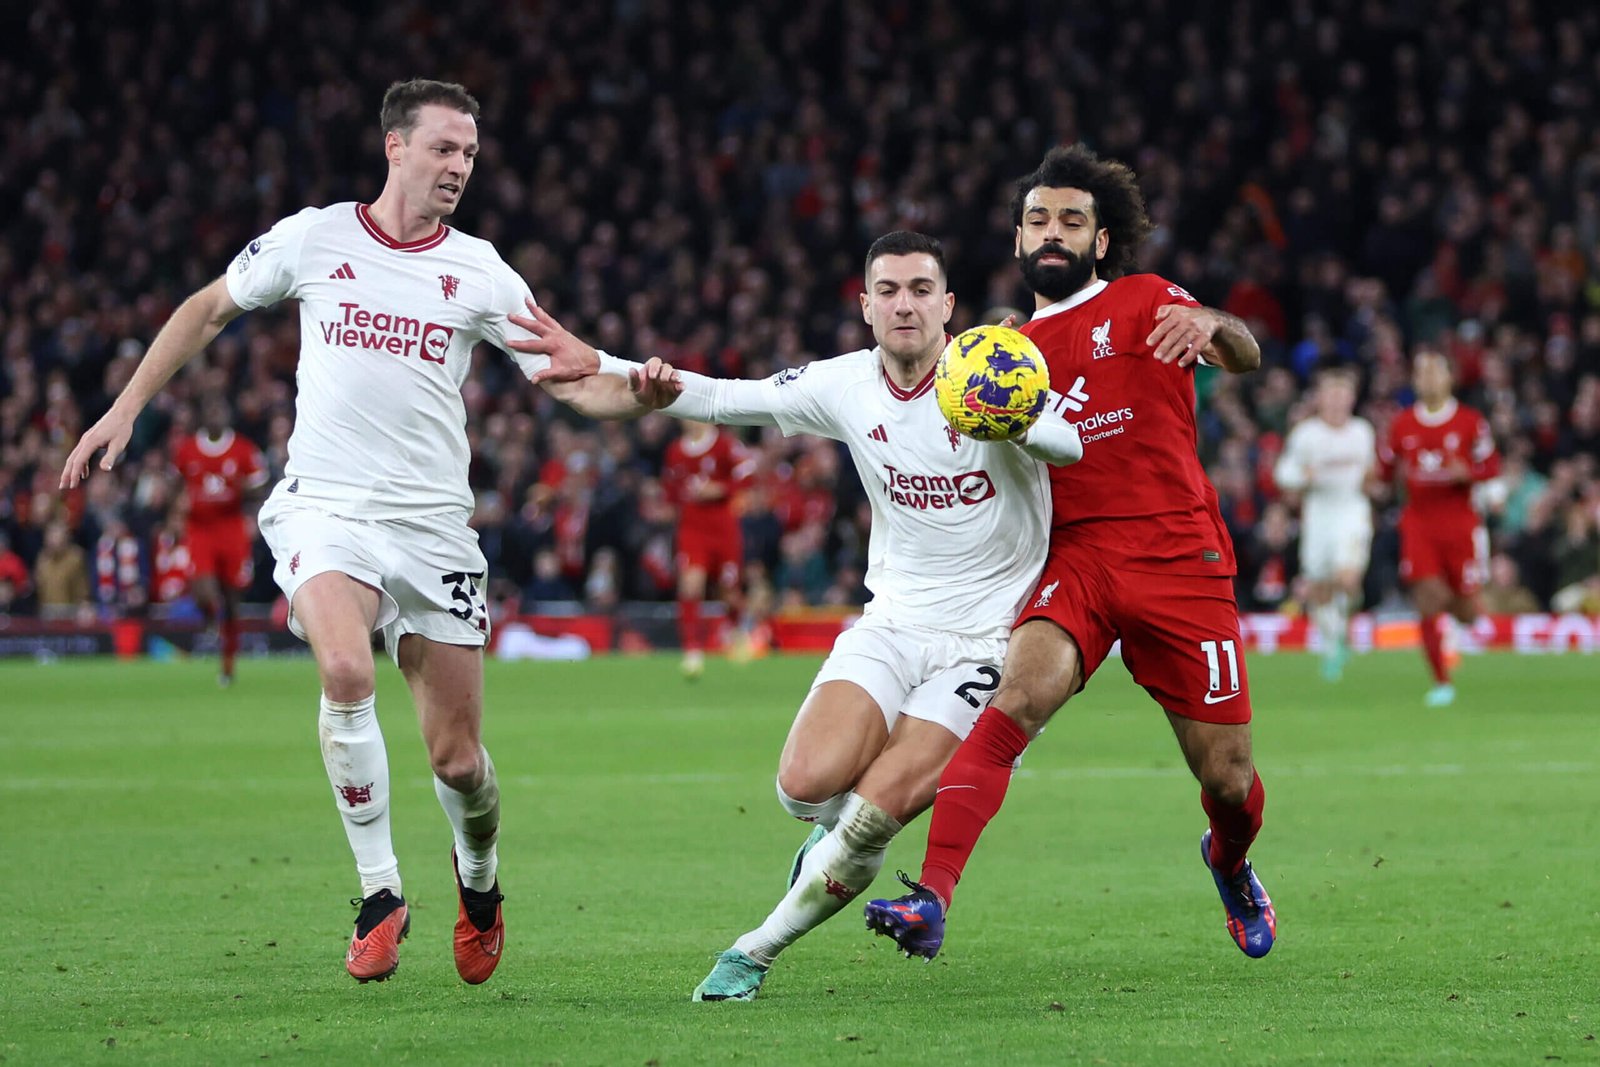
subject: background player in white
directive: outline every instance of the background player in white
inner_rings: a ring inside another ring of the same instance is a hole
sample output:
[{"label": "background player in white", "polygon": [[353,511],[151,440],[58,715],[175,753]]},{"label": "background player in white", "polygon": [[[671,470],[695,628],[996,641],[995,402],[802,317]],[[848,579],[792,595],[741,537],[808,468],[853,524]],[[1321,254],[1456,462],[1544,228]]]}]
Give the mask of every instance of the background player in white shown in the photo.
[{"label": "background player in white", "polygon": [[[455,934],[456,968],[468,983],[485,981],[499,961],[504,932],[496,874],[499,796],[493,763],[481,744],[482,650],[489,629],[481,593],[486,563],[467,521],[472,507],[461,387],[480,339],[503,347],[519,332],[505,317],[530,297],[526,286],[489,244],[441,224],[459,202],[478,154],[477,103],[460,85],[419,79],[390,86],[381,113],[388,178],[376,202],[310,208],[283,220],[241,252],[227,273],[190,297],[159,332],[133,378],[106,416],[87,431],[67,460],[60,485],[76,486],[98,448],[107,471],[127,446],[135,416],[166,381],[241,312],[292,297],[300,301],[301,341],[296,410],[286,474],[262,509],[259,525],[276,558],[275,577],[291,603],[291,628],[310,643],[323,686],[318,723],[324,762],[360,875],[362,901],[345,967],[361,982],[393,974],[409,920],[390,832],[388,765],[374,706],[374,668],[370,634],[378,629],[411,689],[442,805],[453,828],[459,905]],[[639,410],[622,378],[592,375],[595,358],[517,356],[528,378],[588,415],[621,415]]]},{"label": "background player in white", "polygon": [[[931,382],[953,305],[939,242],[922,234],[896,231],[877,240],[867,254],[862,310],[879,346],[811,363],[762,380],[726,381],[679,371],[652,359],[644,368],[640,399],[653,408],[664,399],[650,390],[679,381],[684,393],[664,411],[682,417],[725,424],[779,426],[786,434],[811,433],[847,443],[871,502],[872,522],[866,585],[873,595],[859,623],[839,637],[797,715],[780,758],[776,787],[781,805],[798,819],[818,824],[791,866],[789,891],[761,925],[739,937],[693,994],[695,1000],[752,1000],[777,954],[868,887],[882,866],[885,849],[904,824],[931,805],[939,774],[996,686],[1012,621],[1038,575],[1046,551],[1049,486],[1043,461],[1068,464],[1083,454],[1076,429],[1055,414],[1035,425],[1023,445],[977,442],[952,432],[938,409]],[[512,343],[522,351],[557,353],[578,343],[541,309],[530,319],[512,318],[541,335],[538,341]]]},{"label": "background player in white", "polygon": [[1297,424],[1290,432],[1273,474],[1281,489],[1301,495],[1301,569],[1308,583],[1309,614],[1321,640],[1323,677],[1337,681],[1345,664],[1348,621],[1352,608],[1360,604],[1363,579],[1368,565],[1373,531],[1371,506],[1365,490],[1376,463],[1376,438],[1370,422],[1353,414],[1358,391],[1354,371],[1344,368],[1328,368],[1317,375],[1314,414]]}]

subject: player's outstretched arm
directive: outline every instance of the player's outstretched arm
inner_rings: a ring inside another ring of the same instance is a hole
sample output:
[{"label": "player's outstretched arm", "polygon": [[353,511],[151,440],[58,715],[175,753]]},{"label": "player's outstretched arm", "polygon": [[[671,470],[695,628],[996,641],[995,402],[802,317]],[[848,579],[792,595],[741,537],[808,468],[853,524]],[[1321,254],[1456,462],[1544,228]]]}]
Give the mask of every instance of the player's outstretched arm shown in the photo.
[{"label": "player's outstretched arm", "polygon": [[106,448],[99,468],[109,472],[127,446],[136,417],[173,374],[215,338],[225,325],[244,311],[232,300],[225,278],[220,277],[190,296],[177,310],[157,334],[133,376],[108,412],[84,433],[66,461],[59,482],[59,489],[72,489],[88,476],[89,462],[98,450]]},{"label": "player's outstretched arm", "polygon": [[1065,466],[1078,462],[1083,457],[1083,445],[1077,427],[1058,413],[1055,406],[1060,397],[1053,397],[1034,424],[1013,442],[1030,456],[1053,466]]},{"label": "player's outstretched arm", "polygon": [[1154,315],[1157,324],[1147,339],[1157,361],[1187,367],[1204,358],[1206,362],[1237,374],[1256,370],[1260,364],[1260,348],[1244,321],[1220,309],[1167,303],[1157,308]]},{"label": "player's outstretched arm", "polygon": [[540,385],[550,395],[588,417],[607,420],[630,419],[666,405],[673,398],[672,383],[665,383],[658,389],[640,396],[630,389],[628,376],[636,372],[636,365],[603,354],[569,331],[547,311],[529,299],[526,303],[528,315],[508,315],[509,322],[527,331],[532,336],[506,339],[507,346],[518,352],[549,357],[551,366],[530,375],[530,382]]}]

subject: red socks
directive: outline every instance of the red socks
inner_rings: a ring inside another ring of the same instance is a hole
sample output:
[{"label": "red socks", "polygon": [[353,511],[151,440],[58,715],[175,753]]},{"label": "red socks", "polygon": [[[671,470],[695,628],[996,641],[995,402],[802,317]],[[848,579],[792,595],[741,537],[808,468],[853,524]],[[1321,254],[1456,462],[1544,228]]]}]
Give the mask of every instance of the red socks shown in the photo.
[{"label": "red socks", "polygon": [[1247,852],[1262,827],[1264,804],[1264,786],[1256,773],[1244,804],[1238,808],[1225,806],[1201,790],[1201,804],[1209,818],[1212,834],[1210,846],[1210,862],[1212,867],[1227,876],[1237,872],[1244,862]]},{"label": "red socks", "polygon": [[948,909],[956,885],[981,833],[1003,803],[1015,762],[1030,741],[1023,729],[1000,709],[991,706],[983,712],[966,740],[960,745],[941,776],[930,822],[927,849],[919,881],[938,895]]},{"label": "red socks", "polygon": [[239,643],[237,621],[232,618],[224,618],[219,625],[219,631],[222,673],[232,676]]},{"label": "red socks", "polygon": [[1443,617],[1439,614],[1425,616],[1421,620],[1421,636],[1425,655],[1437,684],[1446,684],[1449,680],[1449,671],[1445,659],[1443,635],[1441,625]]},{"label": "red socks", "polygon": [[684,651],[696,651],[703,649],[703,642],[700,613],[701,603],[697,600],[680,599],[678,603],[680,643]]}]

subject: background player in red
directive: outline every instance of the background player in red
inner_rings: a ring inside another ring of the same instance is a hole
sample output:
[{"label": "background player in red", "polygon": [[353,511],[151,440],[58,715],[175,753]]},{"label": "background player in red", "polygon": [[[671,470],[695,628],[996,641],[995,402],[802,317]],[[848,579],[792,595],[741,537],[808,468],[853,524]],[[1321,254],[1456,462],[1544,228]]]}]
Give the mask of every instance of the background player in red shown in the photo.
[{"label": "background player in red", "polygon": [[221,661],[219,684],[232,685],[238,644],[237,619],[240,593],[249,585],[253,574],[250,536],[243,510],[244,500],[266,484],[268,472],[260,449],[232,429],[229,407],[221,397],[212,397],[203,404],[200,429],[177,444],[173,460],[184,480],[188,499],[186,540],[193,571],[193,589],[196,601],[209,620],[217,625]]},{"label": "background player in red", "polygon": [[1120,638],[1125,667],[1164,709],[1194,775],[1211,825],[1201,838],[1201,854],[1225,905],[1229,933],[1242,951],[1255,958],[1269,951],[1275,936],[1275,911],[1245,856],[1261,825],[1265,793],[1252,761],[1249,696],[1233,586],[1234,554],[1216,497],[1197,456],[1193,364],[1202,357],[1235,373],[1256,369],[1261,352],[1246,326],[1234,316],[1200,306],[1184,289],[1154,275],[1129,273],[1150,223],[1132,170],[1077,146],[1051,149],[1037,171],[1018,182],[1013,204],[1016,255],[1037,304],[1032,320],[1022,328],[1045,354],[1059,410],[1079,429],[1085,456],[1074,468],[1052,468],[1053,525],[1049,555],[1035,592],[1018,616],[997,693],[940,778],[920,881],[906,897],[871,902],[866,908],[868,928],[895,938],[905,952],[930,958],[938,952],[951,895],[978,838],[1003,801],[1014,762],[1057,710],[1087,682]]},{"label": "background player in red", "polygon": [[676,565],[678,573],[678,601],[680,640],[685,651],[683,670],[688,677],[697,677],[703,669],[706,634],[700,611],[711,582],[734,620],[742,606],[741,577],[743,545],[738,516],[734,509],[734,494],[755,468],[738,439],[709,423],[685,422],[683,432],[666,449],[662,480],[669,497],[678,509]]},{"label": "background player in red", "polygon": [[1485,578],[1488,558],[1487,533],[1472,500],[1473,486],[1498,475],[1499,460],[1488,423],[1479,412],[1458,402],[1452,395],[1452,368],[1446,356],[1437,350],[1422,349],[1413,358],[1413,380],[1417,403],[1396,416],[1379,451],[1380,477],[1384,484],[1392,484],[1397,472],[1403,477],[1406,497],[1400,520],[1402,582],[1408,583],[1421,620],[1422,645],[1435,682],[1424,699],[1430,707],[1448,706],[1455,696],[1445,652],[1446,611],[1469,626],[1478,616],[1477,593]]}]

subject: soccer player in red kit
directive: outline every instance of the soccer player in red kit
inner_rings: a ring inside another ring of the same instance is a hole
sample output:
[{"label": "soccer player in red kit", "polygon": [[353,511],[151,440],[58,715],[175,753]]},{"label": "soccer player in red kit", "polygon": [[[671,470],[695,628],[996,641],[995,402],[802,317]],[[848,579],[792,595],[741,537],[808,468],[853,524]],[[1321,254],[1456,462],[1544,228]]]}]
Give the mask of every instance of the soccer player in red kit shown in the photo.
[{"label": "soccer player in red kit", "polygon": [[249,584],[253,575],[251,543],[242,508],[244,499],[267,483],[268,473],[261,450],[230,428],[230,413],[224,400],[215,397],[204,404],[200,431],[179,441],[173,460],[184,480],[189,504],[186,539],[193,570],[195,599],[206,616],[217,625],[221,660],[220,685],[232,685],[238,643],[237,622],[239,595]]},{"label": "soccer player in red kit", "polygon": [[740,580],[743,548],[739,519],[733,508],[733,496],[740,484],[748,479],[754,465],[737,439],[709,423],[685,422],[683,433],[669,445],[665,453],[662,484],[678,511],[676,566],[678,573],[678,600],[680,640],[685,652],[683,672],[691,678],[699,676],[704,666],[705,631],[699,611],[710,584],[714,582],[720,599],[736,614],[741,602]]},{"label": "soccer player in red kit", "polygon": [[1265,794],[1251,757],[1251,706],[1232,580],[1236,562],[1215,494],[1196,454],[1194,363],[1201,359],[1239,374],[1259,366],[1259,347],[1240,319],[1199,305],[1184,289],[1152,274],[1133,274],[1136,250],[1151,226],[1134,175],[1127,167],[1078,146],[1051,149],[1036,172],[1019,181],[1013,203],[1016,255],[1037,303],[1032,320],[1021,328],[1045,354],[1059,409],[1079,430],[1085,454],[1076,466],[1052,469],[1053,520],[1049,555],[1037,587],[1017,618],[997,692],[940,777],[920,882],[905,881],[912,892],[895,900],[873,900],[866,908],[868,928],[894,938],[907,955],[935,956],[953,892],[981,832],[1003,803],[1015,761],[1058,709],[1085,685],[1120,638],[1124,666],[1163,708],[1200,790],[1210,827],[1201,838],[1201,854],[1225,905],[1228,931],[1239,948],[1252,958],[1267,954],[1275,938],[1275,912],[1245,856],[1261,825]]},{"label": "soccer player in red kit", "polygon": [[1450,705],[1455,695],[1444,650],[1445,612],[1470,625],[1477,617],[1476,595],[1485,577],[1488,557],[1487,533],[1472,500],[1472,487],[1499,474],[1499,460],[1488,423],[1479,412],[1458,402],[1452,395],[1452,369],[1446,356],[1437,350],[1423,349],[1413,359],[1413,382],[1417,403],[1396,416],[1379,451],[1379,475],[1384,484],[1392,483],[1397,473],[1403,474],[1406,498],[1399,524],[1401,539],[1401,580],[1407,583],[1420,616],[1423,649],[1435,682],[1424,699],[1429,707]]}]

